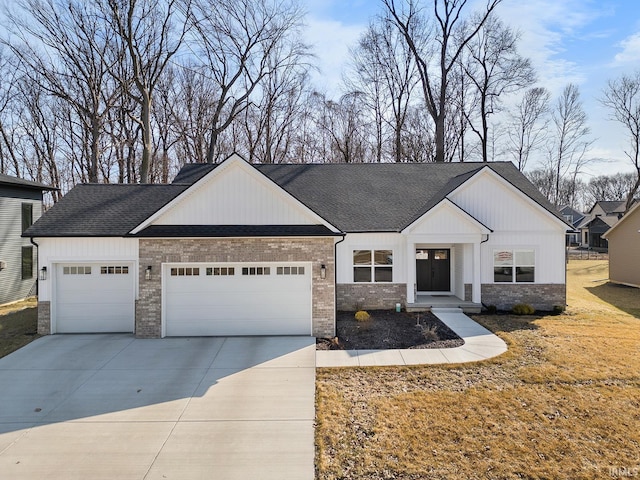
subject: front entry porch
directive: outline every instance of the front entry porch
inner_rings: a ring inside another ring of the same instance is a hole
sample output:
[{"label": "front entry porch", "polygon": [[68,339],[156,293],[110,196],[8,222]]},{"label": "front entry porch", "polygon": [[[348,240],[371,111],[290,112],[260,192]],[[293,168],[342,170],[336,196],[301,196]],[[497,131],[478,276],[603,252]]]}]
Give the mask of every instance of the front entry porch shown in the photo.
[{"label": "front entry porch", "polygon": [[472,301],[465,301],[453,295],[426,294],[418,293],[415,297],[414,303],[406,303],[406,312],[422,312],[431,311],[432,308],[459,308],[466,313],[480,313],[482,307],[482,303],[476,303]]}]

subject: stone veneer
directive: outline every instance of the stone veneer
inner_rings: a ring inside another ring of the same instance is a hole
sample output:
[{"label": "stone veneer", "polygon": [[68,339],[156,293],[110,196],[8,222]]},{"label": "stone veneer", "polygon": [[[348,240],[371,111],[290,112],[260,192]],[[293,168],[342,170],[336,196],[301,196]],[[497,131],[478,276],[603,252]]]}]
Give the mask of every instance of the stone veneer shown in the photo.
[{"label": "stone veneer", "polygon": [[357,283],[353,284],[340,284],[336,285],[337,300],[337,309],[343,311],[355,311],[358,307],[366,309],[394,309],[396,304],[399,303],[404,307],[406,303],[406,284],[372,283]]},{"label": "stone veneer", "polygon": [[37,333],[41,335],[49,335],[51,332],[51,310],[49,301],[38,301],[37,312]]},{"label": "stone veneer", "polygon": [[471,284],[464,284],[464,301],[472,302],[472,299],[473,285]]},{"label": "stone veneer", "polygon": [[[335,335],[335,296],[334,281],[335,275],[334,242],[332,238],[232,238],[226,239],[139,239],[139,297],[135,310],[136,322],[135,333],[138,338],[159,338],[161,334],[161,270],[161,264],[183,262],[193,263],[210,262],[312,262],[312,335],[319,337],[331,337]],[[145,268],[152,266],[152,280],[145,280]],[[320,278],[320,264],[326,265],[326,279]]]},{"label": "stone veneer", "polygon": [[506,284],[483,284],[481,289],[482,295],[482,303],[485,305],[494,305],[500,310],[509,310],[516,304],[529,304],[537,310],[546,311],[552,311],[555,306],[565,306],[566,302],[566,288],[564,284]]}]

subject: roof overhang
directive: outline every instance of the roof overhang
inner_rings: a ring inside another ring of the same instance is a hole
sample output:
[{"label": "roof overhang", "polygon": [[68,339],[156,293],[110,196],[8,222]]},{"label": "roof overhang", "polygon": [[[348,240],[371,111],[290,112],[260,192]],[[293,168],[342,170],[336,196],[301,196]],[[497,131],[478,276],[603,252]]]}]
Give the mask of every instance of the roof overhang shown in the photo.
[{"label": "roof overhang", "polygon": [[323,225],[150,225],[138,233],[128,235],[129,237],[144,238],[225,238],[264,237],[271,238],[294,237],[331,237],[344,236],[344,234],[334,232]]}]

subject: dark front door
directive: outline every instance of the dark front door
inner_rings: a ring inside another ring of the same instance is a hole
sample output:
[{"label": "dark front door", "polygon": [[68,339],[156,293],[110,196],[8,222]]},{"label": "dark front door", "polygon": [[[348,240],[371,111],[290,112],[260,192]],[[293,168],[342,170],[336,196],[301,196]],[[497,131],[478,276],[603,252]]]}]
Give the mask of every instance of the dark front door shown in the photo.
[{"label": "dark front door", "polygon": [[427,292],[450,291],[450,249],[416,249],[416,279],[418,292]]}]

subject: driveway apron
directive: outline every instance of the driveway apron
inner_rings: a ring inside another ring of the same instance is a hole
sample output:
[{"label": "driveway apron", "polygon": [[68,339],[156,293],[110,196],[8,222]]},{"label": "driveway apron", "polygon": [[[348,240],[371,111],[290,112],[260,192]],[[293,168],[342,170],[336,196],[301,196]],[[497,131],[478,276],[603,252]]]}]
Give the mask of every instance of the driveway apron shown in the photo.
[{"label": "driveway apron", "polygon": [[0,478],[21,479],[280,479],[314,479],[314,441],[315,343],[312,337],[245,337],[171,338],[152,340],[136,339],[129,335],[99,334],[95,335],[60,335],[44,337],[0,360]]}]

